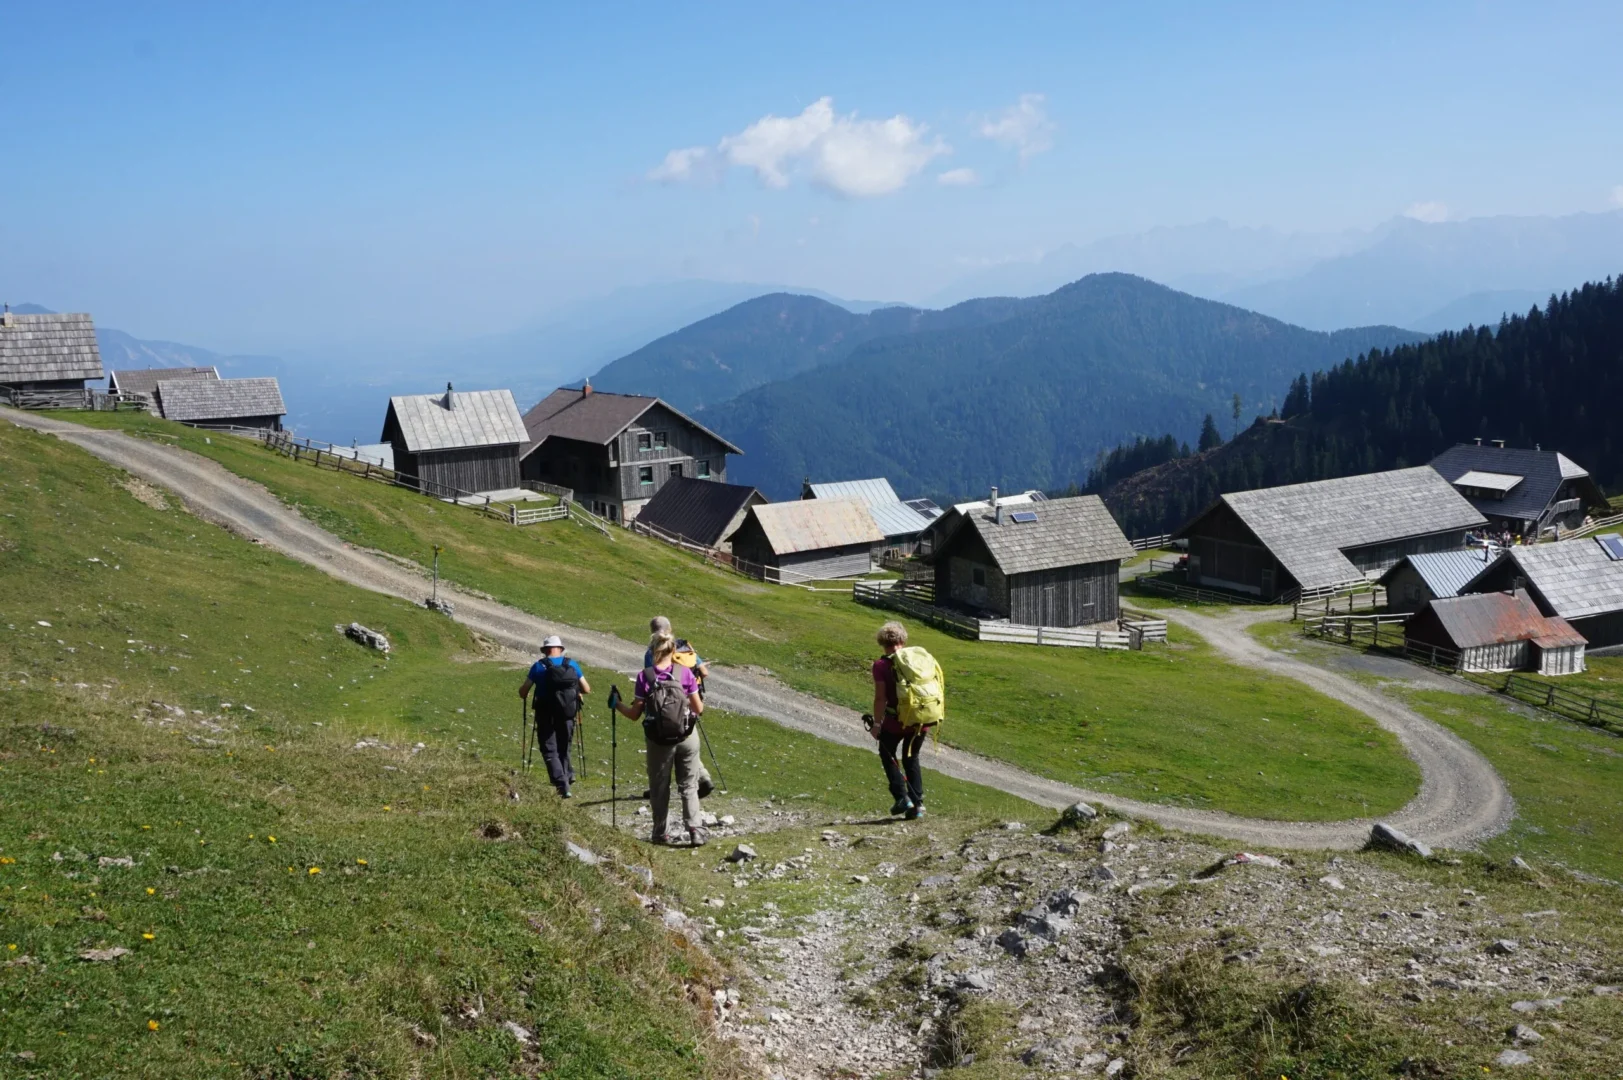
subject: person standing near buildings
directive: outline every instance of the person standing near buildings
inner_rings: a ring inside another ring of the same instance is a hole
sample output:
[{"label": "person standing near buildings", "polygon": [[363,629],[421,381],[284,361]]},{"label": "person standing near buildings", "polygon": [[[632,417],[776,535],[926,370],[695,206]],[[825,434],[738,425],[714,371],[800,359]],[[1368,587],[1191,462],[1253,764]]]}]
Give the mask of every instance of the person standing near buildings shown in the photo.
[{"label": "person standing near buildings", "polygon": [[673,771],[682,806],[682,816],[692,847],[704,846],[709,836],[702,825],[698,778],[700,743],[696,723],[704,708],[694,670],[675,662],[676,643],[668,633],[654,635],[649,646],[650,663],[637,676],[632,704],[618,704],[619,713],[631,721],[642,720],[645,735],[649,789],[653,822],[652,843],[670,844],[668,815]]}]

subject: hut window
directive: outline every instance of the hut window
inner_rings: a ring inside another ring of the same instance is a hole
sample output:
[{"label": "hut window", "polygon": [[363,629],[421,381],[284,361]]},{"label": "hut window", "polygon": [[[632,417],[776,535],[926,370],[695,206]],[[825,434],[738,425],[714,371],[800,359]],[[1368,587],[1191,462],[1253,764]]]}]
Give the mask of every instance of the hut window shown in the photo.
[{"label": "hut window", "polygon": [[674,478],[683,476],[683,463],[679,462],[672,462],[669,468],[669,475]]},{"label": "hut window", "polygon": [[655,431],[653,438],[655,448],[664,449],[668,447],[668,433],[664,431]]},{"label": "hut window", "polygon": [[651,433],[644,432],[637,435],[637,450],[642,451],[652,450],[653,446],[653,437]]},{"label": "hut window", "polygon": [[710,468],[710,463],[708,459],[699,459],[697,462],[696,475],[701,478],[707,478],[711,475]]},{"label": "hut window", "polygon": [[651,485],[654,481],[652,466],[643,466],[639,468],[639,483],[643,485]]},{"label": "hut window", "polygon": [[983,587],[986,585],[986,573],[984,568],[976,567],[972,569],[972,582],[974,586]]}]

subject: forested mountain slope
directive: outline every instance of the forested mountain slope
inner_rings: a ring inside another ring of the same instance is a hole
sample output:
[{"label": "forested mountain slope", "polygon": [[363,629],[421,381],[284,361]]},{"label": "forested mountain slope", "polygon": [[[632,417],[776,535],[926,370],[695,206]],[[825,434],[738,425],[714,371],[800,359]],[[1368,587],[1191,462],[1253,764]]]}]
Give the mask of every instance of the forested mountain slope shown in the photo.
[{"label": "forested mountain slope", "polygon": [[1559,450],[1588,470],[1608,491],[1623,486],[1623,280],[1586,285],[1492,328],[1472,328],[1393,349],[1374,349],[1360,358],[1296,380],[1287,394],[1282,423],[1259,422],[1231,443],[1197,455],[1170,460],[1109,485],[1104,496],[1118,518],[1134,535],[1173,529],[1221,493],[1425,463],[1448,446],[1475,438],[1506,440],[1508,445]]},{"label": "forested mountain slope", "polygon": [[998,298],[971,300],[937,312],[896,305],[859,314],[814,296],[776,292],[747,301],[660,338],[604,367],[591,378],[597,390],[656,395],[684,410],[720,403],[751,389],[845,358],[857,346],[881,337],[978,326],[1010,317],[1035,301]]},{"label": "forested mountain slope", "polygon": [[1063,486],[1083,476],[1099,451],[1135,434],[1173,430],[1193,436],[1207,411],[1226,415],[1236,392],[1249,410],[1267,401],[1298,371],[1327,366],[1372,348],[1418,340],[1418,335],[1388,326],[1324,333],[1302,329],[1225,304],[1202,300],[1130,275],[1100,273],[1028,302],[1000,321],[870,340],[839,360],[760,388],[706,411],[704,420],[746,449],[746,455],[730,466],[735,482],[754,484],[775,499],[793,495],[803,477],[826,479],[887,475],[905,493],[956,496],[981,492],[994,483],[1010,488]]}]

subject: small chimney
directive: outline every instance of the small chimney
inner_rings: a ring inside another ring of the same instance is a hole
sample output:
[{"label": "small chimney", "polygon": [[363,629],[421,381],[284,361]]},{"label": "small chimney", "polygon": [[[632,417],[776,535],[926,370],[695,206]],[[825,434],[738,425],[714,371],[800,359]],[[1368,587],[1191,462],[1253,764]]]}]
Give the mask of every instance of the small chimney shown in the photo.
[{"label": "small chimney", "polygon": [[591,396],[594,391],[589,379],[584,382],[582,389],[582,398]]},{"label": "small chimney", "polygon": [[449,410],[454,409],[454,393],[452,383],[448,381],[446,390],[443,401],[443,407]]},{"label": "small chimney", "polygon": [[1493,441],[1493,445],[1497,448],[1503,449],[1506,445],[1506,441],[1503,439],[1496,439],[1491,441]]},{"label": "small chimney", "polygon": [[0,326],[9,327],[13,325],[13,318],[10,312],[9,303],[5,303],[3,312],[0,312]]},{"label": "small chimney", "polygon": [[1474,440],[1474,444],[1481,447],[1483,441],[1481,437],[1476,437]]},{"label": "small chimney", "polygon": [[1002,520],[1002,510],[998,495],[998,487],[992,486],[990,490],[990,497],[989,501],[993,514],[994,523],[1001,525]]},{"label": "small chimney", "polygon": [[1541,452],[1542,448],[1541,443],[1535,442],[1535,450]]}]

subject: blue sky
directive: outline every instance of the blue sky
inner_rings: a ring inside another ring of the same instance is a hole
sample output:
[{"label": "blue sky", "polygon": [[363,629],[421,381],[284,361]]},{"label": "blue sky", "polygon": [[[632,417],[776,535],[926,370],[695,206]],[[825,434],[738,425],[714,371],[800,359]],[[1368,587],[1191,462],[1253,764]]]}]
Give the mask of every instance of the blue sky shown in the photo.
[{"label": "blue sky", "polygon": [[232,350],[271,351],[333,341],[403,342],[505,330],[570,301],[615,287],[688,276],[796,284],[857,298],[919,300],[976,266],[1113,234],[1215,218],[1291,231],[1364,230],[1396,215],[1561,214],[1614,208],[1623,197],[1622,5],[1168,5],[1141,12],[1054,5],[644,5],[35,4],[11,0],[0,17],[0,91],[6,130],[0,156],[0,295],[96,313],[105,325]]}]

